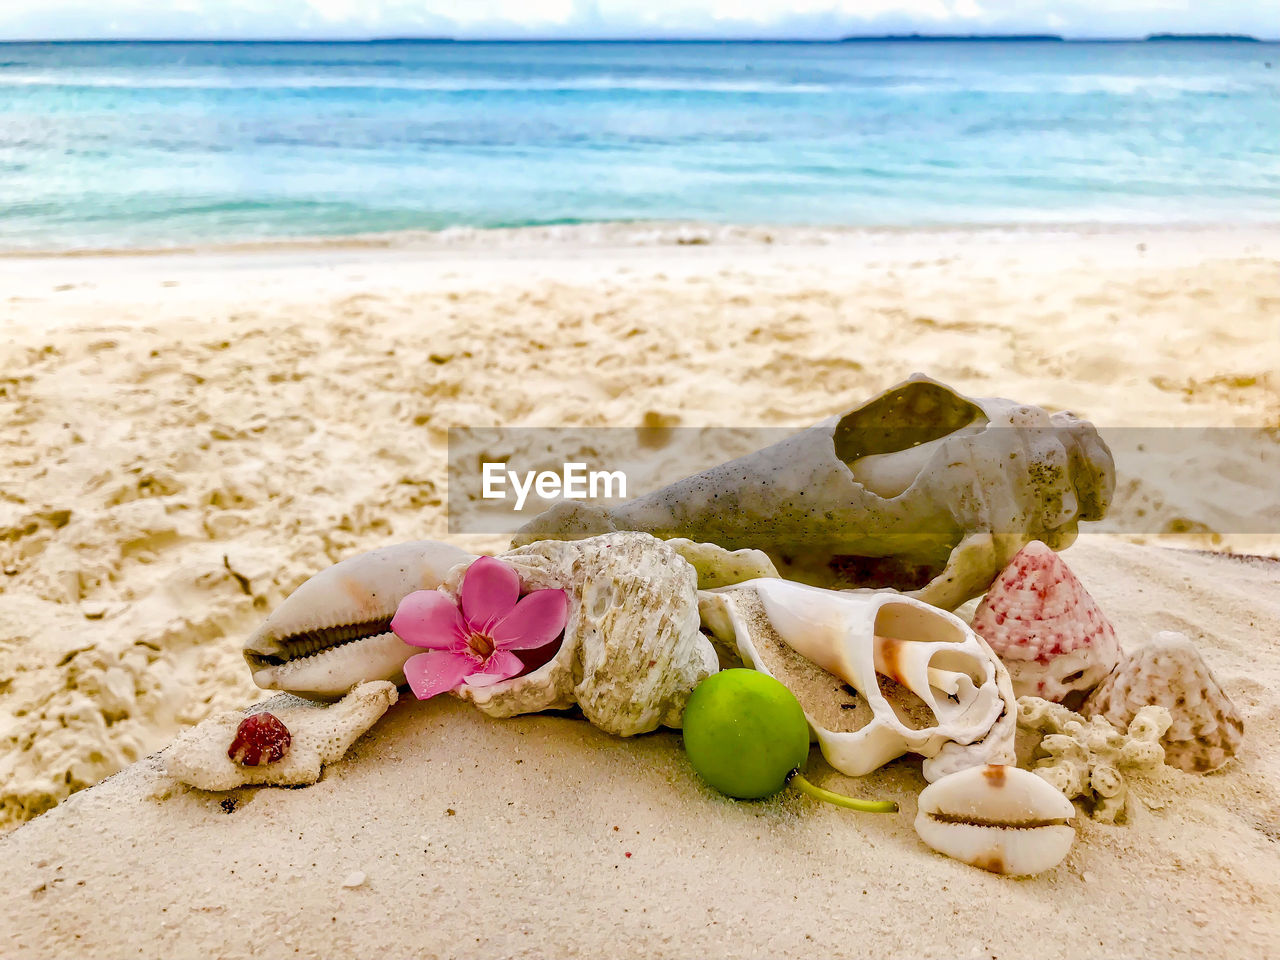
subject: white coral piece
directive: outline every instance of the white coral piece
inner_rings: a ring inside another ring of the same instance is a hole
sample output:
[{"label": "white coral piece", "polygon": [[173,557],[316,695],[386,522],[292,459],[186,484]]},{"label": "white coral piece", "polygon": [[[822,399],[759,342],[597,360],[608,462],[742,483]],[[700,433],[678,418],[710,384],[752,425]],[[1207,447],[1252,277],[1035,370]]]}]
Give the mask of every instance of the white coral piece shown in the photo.
[{"label": "white coral piece", "polygon": [[1128,776],[1158,768],[1164,763],[1164,751],[1159,741],[1172,722],[1168,709],[1155,705],[1145,706],[1136,713],[1124,733],[1100,717],[1087,719],[1063,706],[1037,697],[1021,697],[1018,701],[1018,727],[1044,734],[1038,748],[1046,755],[1036,761],[1032,770],[1071,799],[1081,797],[1092,801],[1091,815],[1096,821],[1113,822],[1124,817],[1128,796]]},{"label": "white coral piece", "polygon": [[1190,773],[1205,773],[1222,766],[1235,754],[1243,738],[1243,722],[1238,711],[1222,689],[1193,643],[1182,634],[1169,631],[1157,633],[1151,642],[1128,656],[1096,689],[1081,709],[1084,716],[1101,716],[1118,725],[1128,724],[1146,704],[1159,704],[1169,709],[1173,722],[1162,738],[1166,763]]},{"label": "white coral piece", "polygon": [[[184,783],[207,791],[223,791],[253,785],[294,786],[314,784],[319,778],[323,765],[339,761],[351,747],[397,700],[396,685],[387,681],[373,681],[358,685],[334,705],[326,705],[283,694],[244,710],[234,710],[212,716],[176,739],[166,752],[167,773]],[[286,726],[291,738],[288,750],[279,761],[259,766],[242,766],[229,759],[228,750],[244,717],[262,711],[270,712]]]},{"label": "white coral piece", "polygon": [[[651,731],[661,725],[679,728],[686,701],[696,684],[718,670],[718,659],[710,642],[700,633],[696,571],[671,545],[643,533],[620,533],[577,541],[541,541],[500,555],[519,575],[523,591],[561,587],[569,593],[569,616],[560,648],[549,662],[524,675],[484,687],[463,686],[457,693],[488,715],[502,717],[578,705],[589,722],[610,733],[625,737]],[[456,599],[469,561],[451,571],[440,589]]]}]

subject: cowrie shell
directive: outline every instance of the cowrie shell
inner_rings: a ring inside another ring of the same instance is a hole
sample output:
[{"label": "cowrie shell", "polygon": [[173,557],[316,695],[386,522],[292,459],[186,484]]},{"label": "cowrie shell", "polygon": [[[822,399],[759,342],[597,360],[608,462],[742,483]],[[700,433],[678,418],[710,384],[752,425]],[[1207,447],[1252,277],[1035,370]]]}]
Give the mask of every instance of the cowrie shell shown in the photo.
[{"label": "cowrie shell", "polygon": [[1051,869],[1064,859],[1074,839],[1074,807],[1066,797],[1039,776],[1013,766],[987,765],[969,768],[947,776],[926,787],[920,794],[915,828],[922,841],[938,852],[992,872],[1010,875],[1029,875]]}]

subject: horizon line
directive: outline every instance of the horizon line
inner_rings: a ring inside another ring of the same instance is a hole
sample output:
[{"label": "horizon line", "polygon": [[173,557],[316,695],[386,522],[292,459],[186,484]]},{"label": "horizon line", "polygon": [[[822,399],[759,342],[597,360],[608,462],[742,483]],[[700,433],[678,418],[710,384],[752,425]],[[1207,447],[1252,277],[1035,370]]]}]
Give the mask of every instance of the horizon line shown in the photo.
[{"label": "horizon line", "polygon": [[1280,44],[1280,37],[1266,38],[1241,33],[1161,32],[1139,36],[1093,37],[1038,33],[1012,33],[926,34],[914,33],[852,34],[831,38],[791,37],[503,37],[396,36],[344,37],[150,37],[0,39],[0,45],[35,44],[232,44],[542,44],[798,44],[833,45],[862,42],[952,42],[1099,43],[1223,42],[1257,44]]}]

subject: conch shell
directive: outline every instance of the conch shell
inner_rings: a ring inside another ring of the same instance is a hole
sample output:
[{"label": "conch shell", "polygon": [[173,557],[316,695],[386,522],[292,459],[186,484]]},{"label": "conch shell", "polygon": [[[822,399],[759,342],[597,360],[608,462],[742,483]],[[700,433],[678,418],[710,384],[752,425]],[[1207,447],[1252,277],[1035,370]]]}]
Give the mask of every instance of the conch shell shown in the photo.
[{"label": "conch shell", "polygon": [[[709,640],[700,632],[696,570],[669,545],[643,533],[618,533],[584,540],[538,542],[499,556],[519,574],[522,592],[559,587],[569,592],[569,617],[559,649],[550,660],[530,673],[488,686],[462,686],[457,694],[490,716],[503,717],[577,705],[588,720],[608,733],[629,736],[654,730],[661,725],[679,728],[687,698],[699,682],[718,670],[718,658]],[[451,571],[440,588],[457,600],[468,561]]]},{"label": "conch shell", "polygon": [[645,531],[663,539],[686,538],[731,549],[755,548],[766,552],[784,578],[829,587],[892,587],[949,610],[984,591],[1022,545],[1036,538],[1059,550],[1075,540],[1078,521],[1100,519],[1108,508],[1115,484],[1113,458],[1092,424],[1070,415],[998,398],[969,398],[930,378],[917,375],[842,415],[833,417],[776,444],[612,508],[578,502],[561,503],[531,521],[517,533],[514,543],[585,537],[620,530]]},{"label": "conch shell", "polygon": [[957,770],[985,763],[1014,764],[1016,705],[1007,673],[990,648],[957,617],[915,599],[885,592],[837,592],[777,579],[758,579],[700,594],[704,627],[721,642],[731,646],[746,663],[776,677],[797,696],[826,759],[835,769],[852,776],[864,775],[908,751],[927,757],[923,771],[930,782]]}]

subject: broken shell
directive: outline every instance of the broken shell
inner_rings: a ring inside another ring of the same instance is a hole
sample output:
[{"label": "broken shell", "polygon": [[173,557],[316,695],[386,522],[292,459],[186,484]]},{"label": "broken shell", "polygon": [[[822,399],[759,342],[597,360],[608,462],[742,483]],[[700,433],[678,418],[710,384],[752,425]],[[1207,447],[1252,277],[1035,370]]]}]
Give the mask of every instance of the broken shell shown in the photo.
[{"label": "broken shell", "polygon": [[987,641],[1008,668],[1016,696],[1034,696],[1058,703],[1074,691],[1089,692],[1113,670],[1122,654],[1113,628],[1083,585],[1056,553],[1038,540],[1024,546],[994,582],[973,616],[972,628]]},{"label": "broken shell", "polygon": [[1128,655],[1085,702],[1081,712],[1088,717],[1101,716],[1123,729],[1137,716],[1142,707],[1152,704],[1167,708],[1173,721],[1159,740],[1164,749],[1164,762],[1189,773],[1205,773],[1221,767],[1236,753],[1243,738],[1243,722],[1238,710],[1222,689],[1194,644],[1182,634],[1169,631],[1157,633],[1150,643]]},{"label": "broken shell", "polygon": [[[685,703],[696,684],[719,669],[715,650],[699,628],[696,570],[671,545],[642,533],[618,533],[579,541],[541,541],[499,556],[519,574],[522,592],[544,589],[564,589],[569,597],[569,616],[560,646],[551,660],[526,674],[487,686],[462,685],[456,693],[490,716],[505,717],[578,705],[589,722],[610,733],[623,737],[651,731],[662,725],[679,728]],[[440,588],[456,600],[468,565],[460,565],[450,573]]]},{"label": "broken shell", "polygon": [[320,699],[340,698],[358,683],[380,679],[403,684],[403,663],[420,650],[404,643],[389,628],[400,600],[416,590],[436,588],[450,569],[474,556],[450,544],[433,541],[418,541],[394,545],[348,558],[316,574],[299,586],[262,624],[246,643],[243,652],[257,686]]},{"label": "broken shell", "polygon": [[611,508],[578,502],[560,503],[523,526],[513,543],[584,537],[619,530],[640,530],[662,537],[716,543],[729,550],[754,548],[765,551],[783,577],[826,587],[895,587],[948,610],[983,591],[1022,545],[1034,538],[1060,549],[1074,541],[1079,521],[1101,519],[1109,504],[1115,482],[1112,456],[1092,425],[1071,416],[1000,398],[969,398],[930,378],[918,374],[860,405],[768,447]]},{"label": "broken shell", "polygon": [[861,776],[910,751],[928,758],[923,771],[931,781],[961,767],[1014,761],[1016,706],[1004,669],[990,648],[957,616],[914,599],[890,592],[852,592],[832,591],[779,579],[758,579],[700,594],[703,627],[750,665],[777,678],[795,694],[828,763],[848,776]]},{"label": "broken shell", "polygon": [[1011,766],[987,765],[948,775],[921,791],[915,828],[922,841],[937,852],[992,872],[1010,875],[1031,875],[1053,868],[1065,858],[1075,837],[1073,804],[1039,776]]},{"label": "broken shell", "polygon": [[283,722],[271,713],[263,711],[249,716],[240,722],[227,754],[233,762],[246,766],[258,766],[279,761],[288,751],[291,739],[289,731]]},{"label": "broken shell", "polygon": [[767,554],[760,550],[746,549],[730,551],[711,543],[697,543],[683,538],[673,538],[665,541],[696,569],[699,590],[707,590],[759,578],[778,578],[779,573]]}]

